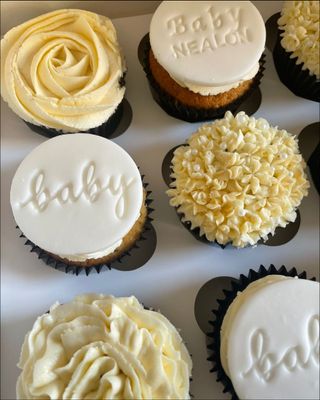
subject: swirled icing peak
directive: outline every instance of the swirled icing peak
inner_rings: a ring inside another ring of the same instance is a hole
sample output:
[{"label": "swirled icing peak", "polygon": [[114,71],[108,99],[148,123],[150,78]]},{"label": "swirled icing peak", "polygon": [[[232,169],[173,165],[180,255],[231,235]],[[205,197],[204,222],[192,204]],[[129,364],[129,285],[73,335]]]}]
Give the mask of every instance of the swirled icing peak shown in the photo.
[{"label": "swirled icing peak", "polygon": [[178,212],[183,214],[183,220],[191,222],[191,229],[200,228],[200,235],[205,235],[208,240],[224,244],[230,242],[237,247],[256,244],[260,238],[267,239],[268,234],[274,234],[276,227],[284,227],[296,218],[296,209],[307,192],[309,185],[304,172],[305,164],[299,152],[296,138],[286,131],[273,127],[263,118],[256,119],[241,112],[234,116],[228,111],[223,119],[201,126],[188,140],[186,146],[182,146],[175,150],[172,162],[173,170],[171,188],[167,193],[171,197],[170,204],[178,209]]},{"label": "swirled icing peak", "polygon": [[39,317],[25,339],[19,363],[22,372],[17,382],[17,398],[22,399],[173,399],[189,399],[189,381],[192,363],[186,348],[177,330],[161,313],[145,309],[135,297],[120,298],[91,294],[76,297],[71,303],[61,305],[56,304],[51,307],[50,312]]},{"label": "swirled icing peak", "polygon": [[42,125],[67,132],[84,131],[100,125],[110,117],[123,98],[125,89],[119,85],[119,81],[125,69],[124,62],[121,56],[115,29],[109,18],[87,11],[72,9],[62,9],[39,16],[11,29],[1,41],[1,93],[4,99],[15,113],[26,121],[38,125]]},{"label": "swirled icing peak", "polygon": [[318,80],[320,76],[319,58],[320,50],[319,46],[320,10],[319,1],[285,1],[280,18],[278,21],[279,27],[283,31],[281,34],[282,38],[281,43],[285,50],[292,53],[290,57],[293,58],[297,58],[297,64],[303,64],[302,68],[303,70],[308,69],[311,75],[316,75]]}]

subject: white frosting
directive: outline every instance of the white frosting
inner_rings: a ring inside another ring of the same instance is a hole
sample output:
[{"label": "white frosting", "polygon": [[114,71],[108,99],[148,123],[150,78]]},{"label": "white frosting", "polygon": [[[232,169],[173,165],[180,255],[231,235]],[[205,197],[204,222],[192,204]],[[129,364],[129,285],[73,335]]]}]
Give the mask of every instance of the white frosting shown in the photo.
[{"label": "white frosting", "polygon": [[123,98],[125,89],[119,87],[119,80],[125,69],[124,61],[121,56],[115,29],[110,19],[84,10],[62,9],[42,15],[24,23],[10,30],[1,41],[1,93],[4,99],[16,114],[26,121],[38,125],[42,125],[68,132],[84,131],[102,124],[112,115]]},{"label": "white frosting", "polygon": [[243,80],[252,79],[254,71],[257,71],[257,65],[265,46],[265,26],[262,18],[258,11],[252,3],[248,1],[239,2],[235,1],[164,1],[160,5],[153,16],[150,27],[150,39],[151,47],[156,59],[165,69],[180,85],[202,94],[214,94],[238,86]]},{"label": "white frosting", "polygon": [[237,394],[240,399],[318,399],[319,391],[319,283],[291,277],[268,276],[253,283],[238,295],[229,308],[224,319],[221,332],[221,358],[225,372],[230,378]]},{"label": "white frosting", "polygon": [[17,399],[98,399],[189,399],[189,379],[191,374],[192,362],[185,346],[177,330],[160,312],[145,310],[135,297],[119,298],[93,294],[78,296],[70,303],[62,305],[56,304],[51,307],[50,312],[39,317],[25,339],[18,366],[23,370],[17,382]]},{"label": "white frosting", "polygon": [[171,188],[167,193],[171,197],[170,204],[178,208],[178,212],[182,214],[183,220],[191,222],[191,229],[200,228],[200,235],[205,235],[207,240],[225,244],[230,242],[237,247],[256,244],[260,239],[267,240],[269,234],[273,235],[278,226],[284,227],[296,219],[296,209],[300,204],[303,197],[307,195],[309,186],[304,170],[305,164],[299,152],[297,139],[286,131],[273,127],[263,118],[255,119],[240,111],[235,117],[228,110],[224,118],[202,126],[188,139],[186,146],[181,146],[175,150],[172,162],[173,170]]},{"label": "white frosting", "polygon": [[234,83],[228,85],[216,86],[202,86],[191,84],[187,84],[183,82],[179,82],[178,80],[173,77],[172,77],[179,85],[183,87],[187,87],[187,88],[195,93],[198,93],[204,96],[211,95],[216,95],[220,93],[223,93],[237,87],[243,83],[244,81],[252,79],[257,73],[259,70],[259,64],[258,62],[247,75],[241,80]]},{"label": "white frosting", "polygon": [[139,217],[143,199],[143,187],[139,171],[133,160],[121,147],[109,140],[95,135],[85,134],[74,134],[60,136],[46,141],[31,152],[21,163],[13,179],[11,189],[11,205],[16,222],[27,238],[46,251],[73,260],[84,260],[88,258],[98,258],[111,252],[121,244],[121,240],[131,229]]},{"label": "white frosting", "polygon": [[285,50],[292,53],[291,58],[297,58],[296,64],[302,64],[302,70],[308,69],[311,75],[315,75],[318,80],[320,77],[320,65],[319,61],[320,47],[320,38],[319,34],[320,30],[320,6],[319,1],[285,1],[281,14],[279,21],[278,19],[279,28],[284,31],[280,34],[282,35],[281,44]]}]

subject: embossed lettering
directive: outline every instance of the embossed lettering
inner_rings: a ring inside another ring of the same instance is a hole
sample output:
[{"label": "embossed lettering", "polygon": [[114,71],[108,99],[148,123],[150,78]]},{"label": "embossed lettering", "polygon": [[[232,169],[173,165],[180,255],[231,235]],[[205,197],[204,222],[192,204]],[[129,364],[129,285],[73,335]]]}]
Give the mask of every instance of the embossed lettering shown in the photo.
[{"label": "embossed lettering", "polygon": [[182,15],[169,19],[167,22],[167,26],[170,31],[171,29],[170,36],[184,33],[187,29],[185,22],[185,17]]},{"label": "embossed lettering", "polygon": [[191,42],[187,42],[187,46],[190,54],[199,54],[199,51],[197,47],[197,41],[189,41]]},{"label": "embossed lettering", "polygon": [[191,56],[195,54],[199,54],[226,46],[235,46],[247,43],[253,40],[252,31],[243,23],[243,10],[239,7],[227,9],[222,12],[217,11],[213,5],[199,16],[191,20],[182,15],[172,18],[167,21],[167,26],[170,31],[170,36],[179,35],[190,32],[194,33],[194,41],[183,40],[184,36],[181,36],[181,41],[171,45],[172,54],[176,59]]},{"label": "embossed lettering", "polygon": [[106,180],[103,185],[100,179],[96,177],[96,166],[94,162],[91,162],[85,166],[81,172],[80,179],[81,184],[76,193],[73,183],[69,182],[63,185],[57,190],[51,193],[45,185],[45,173],[39,170],[32,178],[30,182],[29,196],[26,200],[21,202],[19,206],[24,207],[30,204],[37,212],[42,212],[46,210],[50,203],[55,201],[62,206],[68,203],[76,203],[81,197],[87,200],[91,204],[98,200],[103,192],[115,198],[115,204],[114,208],[115,216],[119,219],[124,218],[125,206],[125,202],[128,188],[133,184],[134,178],[128,180],[122,175],[106,177]]},{"label": "embossed lettering", "polygon": [[298,368],[306,368],[313,362],[319,365],[319,315],[314,315],[308,319],[306,330],[307,345],[305,349],[304,346],[299,344],[284,351],[282,355],[280,354],[269,352],[268,347],[268,337],[265,331],[261,329],[258,329],[253,332],[250,339],[249,354],[251,361],[250,367],[244,372],[241,374],[245,377],[253,373],[262,379],[267,382],[274,376],[278,368],[282,367],[286,369],[290,372]]},{"label": "embossed lettering", "polygon": [[173,55],[176,57],[174,58],[178,58],[182,56],[186,56],[190,53],[188,53],[188,49],[185,43],[183,42],[177,45],[172,45],[172,47]]},{"label": "embossed lettering", "polygon": [[192,22],[192,25],[191,25],[194,32],[205,31],[207,27],[207,25],[205,23],[204,18],[200,17],[196,19]]}]

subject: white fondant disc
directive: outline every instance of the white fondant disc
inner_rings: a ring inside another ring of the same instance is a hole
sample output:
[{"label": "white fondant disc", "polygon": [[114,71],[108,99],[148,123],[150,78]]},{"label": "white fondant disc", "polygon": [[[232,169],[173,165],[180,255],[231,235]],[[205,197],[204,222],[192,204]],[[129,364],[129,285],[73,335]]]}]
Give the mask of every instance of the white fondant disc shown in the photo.
[{"label": "white fondant disc", "polygon": [[287,279],[268,285],[252,294],[250,298],[242,304],[233,321],[229,337],[227,354],[230,377],[237,394],[242,399],[318,399],[319,393],[319,283],[301,279]]},{"label": "white fondant disc", "polygon": [[111,247],[126,235],[139,217],[143,199],[143,186],[138,168],[127,152],[110,140],[92,134],[72,134],[59,136],[46,141],[31,152],[20,164],[13,179],[11,189],[11,205],[16,222],[27,238],[46,251],[60,255],[73,255],[94,253]]},{"label": "white fondant disc", "polygon": [[211,85],[218,86],[234,83],[246,76],[258,62],[264,49],[266,36],[264,22],[258,10],[250,1],[163,1],[153,15],[150,27],[150,41],[152,50],[157,60],[173,78],[185,83],[207,86]]}]

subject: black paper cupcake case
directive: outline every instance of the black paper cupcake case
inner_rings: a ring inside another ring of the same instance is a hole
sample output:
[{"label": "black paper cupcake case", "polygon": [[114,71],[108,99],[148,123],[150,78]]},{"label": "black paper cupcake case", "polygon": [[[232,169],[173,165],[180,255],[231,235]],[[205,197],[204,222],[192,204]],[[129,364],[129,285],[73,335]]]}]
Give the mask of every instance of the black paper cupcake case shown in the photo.
[{"label": "black paper cupcake case", "polygon": [[[142,231],[138,240],[132,245],[130,249],[122,253],[119,257],[112,261],[107,263],[103,263],[87,267],[78,266],[67,264],[64,262],[55,258],[47,252],[36,245],[31,241],[21,232],[20,237],[27,239],[24,244],[31,247],[30,252],[35,252],[42,261],[47,265],[62,272],[78,275],[84,272],[86,276],[94,272],[99,273],[103,271],[114,269],[120,269],[115,266],[116,263],[125,264],[124,257],[131,257],[133,251],[140,248],[142,241],[148,240],[144,235],[153,228],[152,224],[153,218],[149,215],[155,210],[149,206],[154,200],[151,198],[152,192],[145,189],[150,185],[144,181],[144,174],[142,177],[143,186],[146,191],[146,198],[145,202],[147,209],[147,217]],[[141,264],[134,269],[142,267]],[[18,230],[19,226],[15,226]]]},{"label": "black paper cupcake case", "polygon": [[239,291],[243,291],[249,284],[257,280],[265,277],[269,275],[281,275],[293,277],[296,276],[301,279],[309,279],[315,282],[315,278],[307,278],[307,273],[304,271],[299,274],[295,268],[288,270],[283,264],[278,270],[272,263],[268,269],[261,264],[258,271],[250,269],[247,276],[242,274],[240,275],[239,279],[232,279],[230,283],[231,288],[223,290],[225,297],[222,299],[218,299],[217,302],[219,304],[218,309],[212,310],[214,316],[214,320],[208,322],[212,327],[212,331],[206,334],[208,343],[207,347],[209,355],[207,360],[211,362],[213,366],[210,372],[216,372],[217,376],[215,381],[223,383],[223,393],[231,393],[231,400],[239,400],[231,381],[224,371],[221,363],[220,354],[220,333],[223,320],[227,310]]},{"label": "black paper cupcake case", "polygon": [[314,75],[309,74],[308,70],[302,70],[302,64],[297,65],[297,58],[290,58],[292,54],[291,52],[286,52],[284,48],[281,45],[280,31],[278,29],[277,40],[273,52],[273,58],[276,70],[282,83],[297,96],[310,100],[320,102],[320,80]]},{"label": "black paper cupcake case", "polygon": [[254,78],[251,87],[240,97],[226,106],[214,109],[198,108],[187,106],[163,90],[154,78],[151,72],[149,64],[149,52],[151,48],[149,39],[142,39],[140,45],[144,47],[141,49],[142,55],[142,65],[148,80],[152,96],[164,111],[175,118],[181,119],[188,122],[199,122],[217,119],[223,117],[226,111],[235,112],[239,107],[258,87],[261,81],[263,75],[265,60],[265,54],[262,55],[259,61],[260,67],[258,72]]}]

